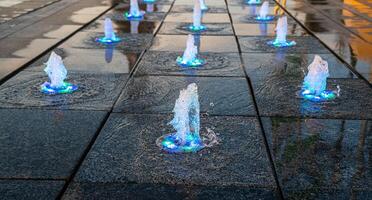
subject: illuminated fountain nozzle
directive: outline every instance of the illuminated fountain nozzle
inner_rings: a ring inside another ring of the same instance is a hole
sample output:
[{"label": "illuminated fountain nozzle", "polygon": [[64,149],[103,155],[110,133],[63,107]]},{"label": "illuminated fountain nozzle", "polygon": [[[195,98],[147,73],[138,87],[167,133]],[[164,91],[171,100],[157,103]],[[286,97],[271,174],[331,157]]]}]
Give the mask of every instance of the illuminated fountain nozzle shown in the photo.
[{"label": "illuminated fountain nozzle", "polygon": [[323,60],[319,55],[315,55],[313,62],[308,66],[308,72],[305,78],[304,79],[303,86],[301,92],[302,97],[309,100],[314,101],[323,101],[335,99],[337,95],[334,91],[326,90],[327,86],[327,77],[329,76],[328,65],[327,61]]},{"label": "illuminated fountain nozzle", "polygon": [[78,87],[77,86],[67,82],[64,82],[64,80],[67,76],[67,71],[64,65],[61,57],[56,54],[57,53],[52,52],[46,64],[47,65],[45,69],[44,70],[47,74],[50,80],[50,82],[46,82],[42,84],[40,89],[42,93],[49,94],[59,94],[70,93],[74,92]]},{"label": "illuminated fountain nozzle", "polygon": [[276,37],[274,41],[270,41],[269,44],[274,46],[275,47],[288,47],[296,45],[296,42],[294,41],[288,41],[286,40],[287,30],[287,25],[288,27],[287,21],[287,17],[285,16],[283,16],[278,19],[278,20],[276,28]]},{"label": "illuminated fountain nozzle", "polygon": [[206,28],[205,26],[201,24],[202,17],[202,13],[200,1],[199,0],[195,0],[195,2],[193,12],[193,24],[189,26],[189,29],[192,31],[197,32],[205,30]]},{"label": "illuminated fountain nozzle", "polygon": [[205,61],[202,59],[197,58],[198,54],[198,49],[196,45],[195,44],[194,36],[190,34],[189,33],[188,38],[186,48],[184,52],[182,57],[178,57],[176,61],[179,66],[184,67],[197,67],[205,64]]},{"label": "illuminated fountain nozzle", "polygon": [[125,13],[125,17],[129,20],[142,20],[145,13],[145,12],[140,10],[139,8],[138,1],[136,0],[130,0],[130,11]]},{"label": "illuminated fountain nozzle", "polygon": [[174,133],[168,134],[161,137],[157,139],[156,143],[161,149],[170,153],[175,153],[194,152],[198,151],[204,147],[203,142],[200,136],[200,107],[198,98],[198,94],[197,85],[193,83],[187,86],[187,88],[180,91],[179,97],[176,101],[173,111],[175,117],[169,123],[177,131]]},{"label": "illuminated fountain nozzle", "polygon": [[261,4],[261,0],[248,0],[247,3],[247,4],[252,5],[256,5]]},{"label": "illuminated fountain nozzle", "polygon": [[259,13],[259,14],[260,15],[256,16],[256,20],[261,21],[269,21],[274,19],[274,16],[268,15],[269,9],[269,2],[267,1],[265,1],[260,8]]},{"label": "illuminated fountain nozzle", "polygon": [[112,43],[116,43],[121,41],[121,38],[117,37],[113,29],[113,25],[111,20],[110,18],[106,18],[104,24],[104,34],[105,36],[100,38],[96,38],[96,41],[103,43],[109,44]]}]

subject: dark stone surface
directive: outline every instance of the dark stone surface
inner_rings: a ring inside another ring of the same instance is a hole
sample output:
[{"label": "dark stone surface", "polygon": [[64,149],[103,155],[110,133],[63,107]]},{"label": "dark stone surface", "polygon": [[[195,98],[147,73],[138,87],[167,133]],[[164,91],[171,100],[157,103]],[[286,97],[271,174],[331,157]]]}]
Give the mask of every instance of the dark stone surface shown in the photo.
[{"label": "dark stone surface", "polygon": [[198,186],[168,185],[162,184],[135,184],[113,183],[103,183],[81,182],[73,182],[62,199],[113,199],[133,199],[134,197],[137,199],[161,200],[178,199],[189,199],[208,200],[212,199],[231,200],[262,199],[272,200],[273,199],[279,199],[278,194],[274,191],[270,189],[262,188],[230,187],[226,187],[208,186],[210,187]]},{"label": "dark stone surface", "polygon": [[136,75],[187,75],[191,76],[198,75],[221,76],[238,76],[245,77],[240,59],[239,54],[235,53],[199,53],[200,58],[205,58],[206,64],[198,68],[183,68],[178,66],[176,62],[177,57],[183,55],[183,52],[166,52],[148,51],[144,56],[141,61],[137,68]]},{"label": "dark stone surface", "polygon": [[[204,35],[199,37],[200,45],[200,52],[213,52],[217,53],[228,52],[238,52],[238,49],[235,37],[233,36],[214,36],[210,35],[206,36]],[[188,37],[187,35],[157,35],[154,39],[150,48],[150,50],[157,51],[172,51],[181,52],[185,50]],[[197,41],[198,37],[196,37],[195,41]]]},{"label": "dark stone surface", "polygon": [[[203,14],[202,21],[202,23],[230,23],[230,19],[228,13],[210,13],[206,12],[208,13]],[[193,13],[169,13],[164,20],[164,22],[173,22],[177,23],[181,22],[186,23],[192,23],[193,21]]]},{"label": "dark stone surface", "polygon": [[[151,42],[153,35],[151,34],[118,34],[117,36],[123,40],[115,44],[115,49],[121,50],[125,52],[136,53],[143,51],[148,47]],[[64,43],[62,47],[66,48],[70,48],[93,49],[105,49],[109,45],[106,45],[95,41],[96,38],[103,36],[103,33],[89,32],[81,32],[76,34],[71,38]]]},{"label": "dark stone surface", "polygon": [[[146,11],[147,13],[148,14],[154,12],[156,13],[160,12],[168,12],[171,6],[170,4],[172,4],[173,0],[156,0],[156,2],[154,3],[147,3],[139,1],[138,0],[140,10]],[[119,3],[118,5],[114,7],[113,11],[117,12],[122,13],[129,11],[130,7],[130,0],[127,1],[129,2],[125,3]],[[154,7],[154,10],[151,12],[151,10],[147,9],[152,6],[148,6],[151,5],[155,6]],[[126,0],[121,0],[121,2],[124,2]]]},{"label": "dark stone surface", "polygon": [[33,199],[55,199],[62,188],[64,184],[64,181],[46,181],[26,180],[28,181],[22,180],[0,180],[0,198],[5,200],[6,199],[28,200]]},{"label": "dark stone surface", "polygon": [[171,126],[166,124],[172,119],[172,116],[156,115],[136,115],[112,114],[80,169],[75,179],[78,182],[108,182],[137,183],[196,185],[207,185],[257,187],[275,188],[275,184],[257,118],[241,117],[201,117],[201,136],[205,135],[209,127],[217,134],[219,143],[195,153],[183,154],[169,154],[162,151],[156,144],[156,138],[174,131]]},{"label": "dark stone surface", "polygon": [[[251,23],[249,24],[233,24],[236,35],[241,36],[269,36],[274,37],[275,35],[275,30],[276,26],[275,24],[265,23]],[[307,34],[305,30],[301,27],[297,25],[298,26],[289,26],[288,31],[288,36],[306,36]]]},{"label": "dark stone surface", "polygon": [[[154,34],[157,30],[159,28],[160,22],[158,21],[117,21],[113,20],[113,26],[115,33],[120,34],[130,33],[133,31],[135,31],[140,34]],[[84,29],[84,31],[98,32],[99,33],[103,35],[104,33],[104,19],[100,20],[98,20],[93,23]]]},{"label": "dark stone surface", "polygon": [[[128,74],[133,68],[138,59],[139,55],[138,53],[128,53],[115,49],[114,46],[107,46],[107,49],[88,49],[66,48],[57,48],[52,50],[62,57],[65,66],[69,72],[82,72],[89,73],[110,74],[114,73],[121,74]],[[46,66],[45,64],[51,54],[49,53],[37,60],[24,70],[42,72]]]},{"label": "dark stone surface", "polygon": [[[171,10],[170,12],[179,13],[188,13],[193,12],[193,6],[179,5],[174,5]],[[207,5],[209,9],[205,12],[210,13],[226,13],[227,11],[228,10],[224,7],[216,7]]]},{"label": "dark stone surface", "polygon": [[[277,15],[273,20],[269,21],[259,21],[255,19],[256,17],[256,15],[248,14],[249,15],[245,14],[242,15],[232,15],[232,20],[234,24],[244,24],[249,23],[251,24],[256,23],[260,23],[275,24],[278,19]],[[287,18],[288,22],[289,24],[291,20]]]},{"label": "dark stone surface", "polygon": [[[267,53],[243,53],[242,56],[244,64],[245,69],[249,77],[253,80],[259,79],[263,77],[267,77],[279,75],[292,76],[302,76],[308,72],[308,66],[314,61],[315,54],[305,54],[299,53],[295,54]],[[356,78],[356,76],[347,68],[335,57],[331,54],[317,54],[324,60],[328,61],[329,78]]]},{"label": "dark stone surface", "polygon": [[[182,34],[183,35],[195,33],[189,30],[189,26],[193,24],[191,23],[173,23],[169,22],[163,24],[159,32],[159,34],[173,34],[178,35]],[[233,35],[233,32],[231,24],[221,24],[223,23],[217,24],[205,24],[205,23],[202,25],[206,26],[206,30],[204,31],[199,32],[199,34],[204,35]]]},{"label": "dark stone surface", "polygon": [[[107,13],[106,13],[104,17],[101,19],[108,18],[109,18],[113,20],[114,21],[128,21],[126,17],[124,15],[125,12],[111,11]],[[162,21],[165,15],[165,13],[146,13],[144,16],[143,21]]]},{"label": "dark stone surface", "polygon": [[173,109],[175,102],[179,95],[179,91],[186,88],[190,83],[196,83],[198,87],[200,106],[200,110],[209,114],[216,115],[244,115],[255,116],[256,114],[248,86],[246,80],[242,78],[208,77],[153,76],[141,76],[130,79],[125,90],[114,107],[114,112],[137,113],[171,113]]},{"label": "dark stone surface", "polygon": [[95,110],[110,110],[125,83],[128,76],[121,74],[89,74],[69,73],[67,81],[78,85],[78,90],[71,94],[55,95],[47,95],[40,92],[40,85],[49,79],[45,73],[39,72],[22,72],[9,80],[0,86],[0,108],[27,108],[34,107],[46,109],[72,109]]},{"label": "dark stone surface", "polygon": [[275,37],[251,37],[239,36],[238,38],[242,52],[252,52],[250,53],[258,52],[262,52],[269,53],[273,52],[292,53],[330,53],[318,40],[312,37],[287,37],[287,41],[294,41],[298,44],[292,47],[286,47],[280,48],[274,47],[266,43],[270,41],[274,41]]},{"label": "dark stone surface", "polygon": [[309,119],[287,118],[263,118],[263,124],[266,135],[268,139],[271,152],[276,166],[278,177],[284,191],[284,196],[289,199],[370,199],[365,197],[371,197],[372,191],[372,169],[369,162],[372,145],[370,139],[372,135],[372,121],[360,120],[349,120]]},{"label": "dark stone surface", "polygon": [[[53,111],[41,110],[13,109],[0,109],[0,116],[1,120],[0,127],[1,132],[0,143],[0,178],[35,178],[64,179],[68,177],[77,163],[88,144],[104,119],[106,112],[98,111],[73,111],[57,110]],[[7,188],[0,182],[0,191],[2,187]],[[32,184],[27,186],[33,188]]]},{"label": "dark stone surface", "polygon": [[359,79],[355,79],[339,78],[341,79],[328,78],[327,83],[327,89],[337,91],[337,85],[340,89],[340,96],[336,97],[334,100],[322,102],[314,102],[300,98],[299,93],[303,83],[303,76],[289,76],[286,74],[279,74],[253,80],[253,86],[257,104],[261,115],[264,116],[276,116],[295,117],[302,116],[322,118],[367,119],[372,119],[372,101],[367,100],[372,98],[372,91],[368,85],[363,81]]}]

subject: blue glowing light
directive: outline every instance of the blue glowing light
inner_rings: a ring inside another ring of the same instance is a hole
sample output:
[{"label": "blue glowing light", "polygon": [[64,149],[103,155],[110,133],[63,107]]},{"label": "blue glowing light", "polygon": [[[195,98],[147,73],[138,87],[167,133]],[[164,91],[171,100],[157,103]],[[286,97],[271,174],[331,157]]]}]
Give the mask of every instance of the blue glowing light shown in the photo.
[{"label": "blue glowing light", "polygon": [[181,140],[177,138],[176,134],[174,132],[173,134],[169,134],[159,138],[162,150],[166,151],[170,153],[179,153],[196,152],[202,149],[204,146],[200,138],[201,137],[198,137],[194,134],[187,134],[185,143],[181,145]]},{"label": "blue glowing light", "polygon": [[117,37],[109,38],[103,37],[99,37],[101,38],[96,38],[96,41],[101,43],[108,44],[117,43],[121,41],[121,38]]},{"label": "blue glowing light", "polygon": [[283,42],[279,42],[276,40],[272,41],[269,41],[268,44],[271,45],[275,47],[280,47],[278,48],[283,47],[288,47],[295,46],[296,44],[296,42],[294,41],[287,42],[289,41]]},{"label": "blue glowing light", "polygon": [[261,4],[261,0],[248,0],[246,3],[249,5],[260,5]]},{"label": "blue glowing light", "polygon": [[184,67],[198,67],[204,65],[206,63],[205,60],[197,58],[193,59],[195,60],[187,61],[182,58],[184,57],[179,56],[176,61],[179,66]]},{"label": "blue glowing light", "polygon": [[144,3],[152,3],[156,2],[156,0],[143,0]]},{"label": "blue glowing light", "polygon": [[206,30],[206,26],[202,25],[198,26],[191,25],[187,28],[190,28],[188,29],[194,32],[198,32]]},{"label": "blue glowing light", "polygon": [[259,21],[270,21],[274,19],[276,17],[269,15],[268,14],[265,18],[259,17],[261,16],[256,16],[255,19]]},{"label": "blue glowing light", "polygon": [[316,102],[327,101],[335,99],[337,95],[336,95],[334,91],[326,90],[322,91],[320,94],[316,94],[315,92],[308,89],[305,89],[301,91],[301,94],[305,99]]},{"label": "blue glowing light", "polygon": [[57,87],[59,88],[54,87],[53,88],[49,82],[44,82],[46,83],[42,84],[40,89],[42,93],[53,95],[58,94],[62,94],[71,93],[77,90],[78,88],[78,86],[70,83],[64,82],[62,87]]},{"label": "blue glowing light", "polygon": [[142,20],[144,17],[144,12],[142,12],[144,11],[140,12],[140,14],[136,16],[131,14],[128,12],[127,11],[124,15],[127,20]]}]

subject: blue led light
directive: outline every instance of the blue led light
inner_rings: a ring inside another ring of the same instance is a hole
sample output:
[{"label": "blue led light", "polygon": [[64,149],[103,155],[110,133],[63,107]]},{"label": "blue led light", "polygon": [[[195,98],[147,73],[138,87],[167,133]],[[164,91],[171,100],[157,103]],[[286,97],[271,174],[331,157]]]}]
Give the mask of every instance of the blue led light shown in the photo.
[{"label": "blue led light", "polygon": [[272,41],[269,41],[268,44],[273,46],[276,47],[280,47],[278,48],[283,47],[290,47],[296,45],[296,42],[295,41],[285,42],[279,42],[276,40]]},{"label": "blue led light", "polygon": [[101,43],[108,44],[117,43],[121,41],[121,38],[117,37],[111,38],[102,37],[100,38],[96,38],[96,41]]},{"label": "blue led light", "polygon": [[269,15],[268,15],[264,18],[259,17],[261,16],[256,16],[255,19],[259,21],[270,21],[274,19],[276,17]]},{"label": "blue led light", "polygon": [[176,134],[172,133],[174,134],[169,134],[159,138],[160,142],[159,144],[161,145],[162,150],[166,151],[169,153],[179,153],[196,152],[202,149],[204,146],[200,138],[195,136],[194,134],[187,134],[186,141],[182,145],[180,140],[176,137]]},{"label": "blue led light", "polygon": [[142,20],[144,17],[144,13],[143,11],[139,12],[142,14],[136,16],[131,14],[128,12],[127,11],[124,15],[127,20]]},{"label": "blue led light", "polygon": [[191,25],[187,28],[190,28],[188,29],[194,32],[198,32],[207,30],[206,29],[206,26],[202,25],[198,26]]},{"label": "blue led light", "polygon": [[191,61],[186,61],[182,58],[184,57],[179,56],[176,61],[179,66],[184,67],[198,67],[204,65],[206,63],[203,59],[199,59],[197,58]]},{"label": "blue led light", "polygon": [[260,5],[262,3],[261,0],[248,0],[246,3],[249,5]]},{"label": "blue led light", "polygon": [[63,86],[58,88],[54,87],[53,88],[49,82],[44,82],[46,83],[42,84],[40,89],[42,93],[53,95],[58,94],[62,94],[71,93],[77,90],[78,88],[78,86],[70,83],[64,82]]},{"label": "blue led light", "polygon": [[335,99],[337,95],[336,96],[335,92],[328,90],[323,91],[318,95],[311,91],[311,90],[306,89],[301,91],[301,94],[305,99],[316,102],[327,101]]},{"label": "blue led light", "polygon": [[152,3],[156,2],[156,0],[143,0],[144,3]]}]

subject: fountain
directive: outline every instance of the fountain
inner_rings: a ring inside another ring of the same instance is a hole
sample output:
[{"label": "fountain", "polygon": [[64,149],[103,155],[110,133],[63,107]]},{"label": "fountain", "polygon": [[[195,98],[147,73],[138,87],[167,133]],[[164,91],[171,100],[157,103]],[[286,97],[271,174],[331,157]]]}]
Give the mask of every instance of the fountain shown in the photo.
[{"label": "fountain", "polygon": [[195,0],[194,8],[193,13],[193,25],[190,25],[189,28],[192,31],[197,32],[205,30],[206,28],[205,26],[201,24],[202,13],[201,10],[200,2],[199,0]]},{"label": "fountain", "polygon": [[154,12],[154,4],[153,3],[149,3],[147,4],[146,5],[146,12],[150,13]]},{"label": "fountain", "polygon": [[137,21],[130,21],[130,33],[134,34],[138,34],[138,30],[139,24],[141,22]]},{"label": "fountain", "polygon": [[261,0],[248,0],[247,3],[247,4],[252,5],[256,5],[261,4]]},{"label": "fountain", "polygon": [[121,38],[117,37],[115,34],[114,29],[113,31],[113,26],[112,22],[110,18],[106,18],[104,24],[104,32],[105,36],[100,38],[96,38],[97,43],[98,42],[107,44],[120,42],[121,40]]},{"label": "fountain", "polygon": [[269,2],[267,1],[265,1],[260,8],[259,13],[260,14],[256,16],[256,20],[261,21],[270,21],[274,19],[274,16],[268,15],[269,9]]},{"label": "fountain", "polygon": [[268,44],[272,45],[275,47],[288,47],[296,45],[296,42],[294,41],[290,41],[289,43],[286,39],[287,31],[287,25],[288,27],[287,21],[287,17],[285,16],[283,16],[278,19],[278,20],[276,28],[276,37],[274,41],[270,41]]},{"label": "fountain", "polygon": [[142,20],[145,13],[145,12],[140,10],[139,8],[138,1],[136,0],[130,0],[130,11],[125,13],[125,15],[126,19],[131,20]]},{"label": "fountain", "polygon": [[334,91],[326,90],[327,84],[327,77],[329,76],[328,65],[327,61],[323,60],[319,55],[315,55],[313,62],[308,66],[308,72],[305,78],[304,79],[303,86],[301,92],[302,97],[309,100],[314,101],[320,101],[331,100],[335,98],[336,98],[336,93]]},{"label": "fountain", "polygon": [[194,83],[188,85],[186,89],[180,91],[179,97],[176,101],[173,111],[174,115],[173,120],[168,124],[172,125],[176,132],[165,135],[157,139],[156,143],[161,149],[170,153],[196,152],[205,147],[199,133],[200,129],[200,107],[198,98],[198,94],[197,85]]},{"label": "fountain", "polygon": [[205,3],[205,0],[199,0],[200,2],[200,7],[202,11],[204,11],[208,10],[208,8]]},{"label": "fountain", "polygon": [[143,2],[148,4],[152,4],[156,2],[156,0],[143,0]]},{"label": "fountain", "polygon": [[195,44],[194,36],[190,34],[189,33],[188,38],[186,48],[182,57],[178,57],[176,61],[179,66],[184,67],[197,67],[205,64],[205,61],[202,59],[197,58],[198,50],[197,46]]},{"label": "fountain", "polygon": [[44,70],[47,74],[50,80],[50,82],[46,82],[41,85],[41,92],[45,93],[46,94],[60,94],[71,93],[77,90],[78,88],[77,86],[70,83],[64,81],[67,75],[67,71],[64,65],[61,57],[54,52],[52,52],[46,64],[46,68]]}]

